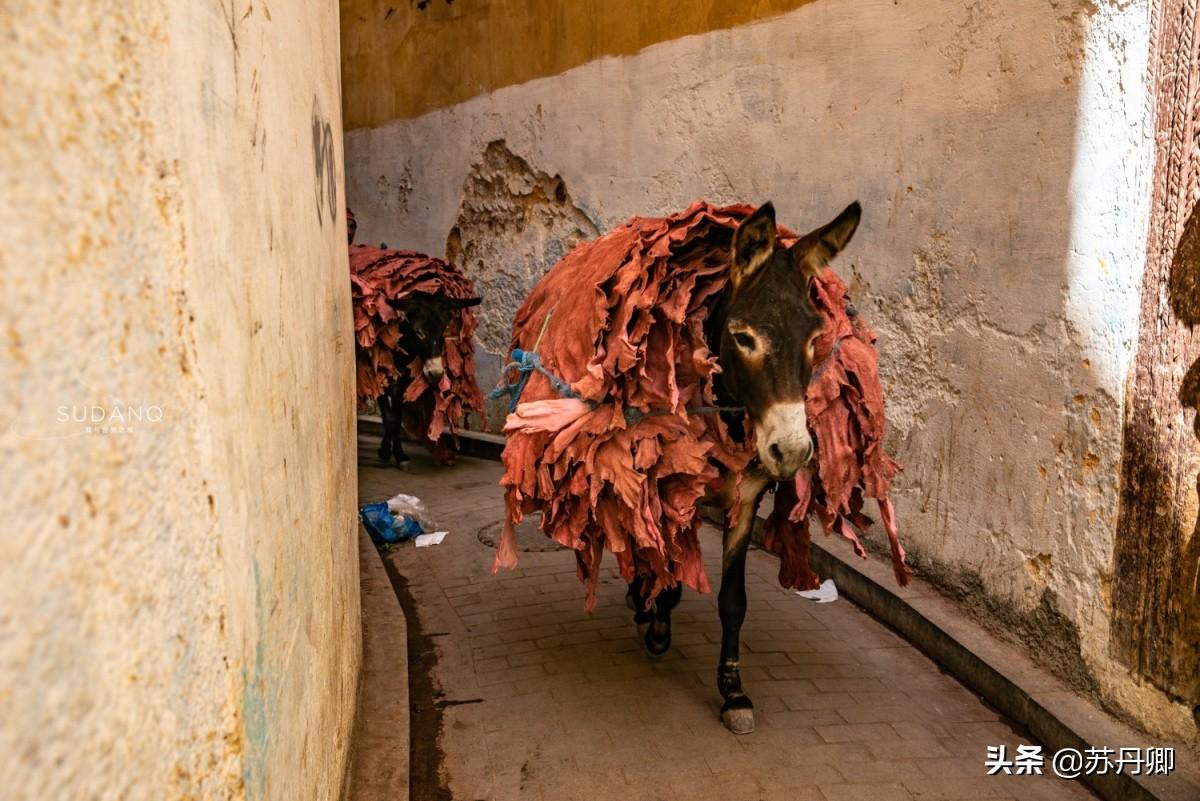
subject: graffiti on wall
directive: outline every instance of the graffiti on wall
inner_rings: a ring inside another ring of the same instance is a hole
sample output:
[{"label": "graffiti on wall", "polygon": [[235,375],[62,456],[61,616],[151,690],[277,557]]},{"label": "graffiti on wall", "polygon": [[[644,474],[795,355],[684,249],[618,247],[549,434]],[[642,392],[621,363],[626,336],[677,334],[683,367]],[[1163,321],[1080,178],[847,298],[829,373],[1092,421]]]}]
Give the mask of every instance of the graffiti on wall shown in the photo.
[{"label": "graffiti on wall", "polygon": [[314,169],[314,186],[318,221],[323,226],[327,218],[330,222],[335,221],[338,209],[335,153],[333,130],[328,117],[322,111],[318,100],[314,95],[312,115],[312,134]]}]

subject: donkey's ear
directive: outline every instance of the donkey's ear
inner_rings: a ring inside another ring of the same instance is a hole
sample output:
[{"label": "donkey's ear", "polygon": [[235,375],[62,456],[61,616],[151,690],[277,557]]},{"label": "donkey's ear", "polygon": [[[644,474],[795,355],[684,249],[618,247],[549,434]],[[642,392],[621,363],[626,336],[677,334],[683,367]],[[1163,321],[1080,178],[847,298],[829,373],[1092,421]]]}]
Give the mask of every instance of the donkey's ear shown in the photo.
[{"label": "donkey's ear", "polygon": [[798,267],[809,277],[816,277],[850,241],[858,227],[861,217],[861,206],[856,200],[840,213],[833,221],[803,237],[796,245]]},{"label": "donkey's ear", "polygon": [[772,202],[766,202],[742,222],[734,232],[732,243],[731,264],[731,279],[735,289],[752,277],[771,257],[774,251],[776,236],[775,211]]}]

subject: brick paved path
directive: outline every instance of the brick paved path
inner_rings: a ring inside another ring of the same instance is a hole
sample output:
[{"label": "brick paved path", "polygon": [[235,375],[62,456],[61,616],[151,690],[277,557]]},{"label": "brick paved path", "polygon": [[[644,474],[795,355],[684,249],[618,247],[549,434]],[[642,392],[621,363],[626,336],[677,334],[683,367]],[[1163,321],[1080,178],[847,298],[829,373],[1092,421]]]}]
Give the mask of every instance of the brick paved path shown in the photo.
[{"label": "brick paved path", "polygon": [[[419,549],[404,545],[387,556],[405,579],[420,615],[419,627],[436,645],[435,687],[440,688],[442,789],[413,785],[412,798],[501,801],[526,798],[541,801],[695,801],[954,799],[1092,799],[1081,786],[1048,776],[987,777],[983,768],[986,746],[1030,742],[921,653],[845,600],[818,606],[778,587],[775,559],[756,550],[748,558],[749,610],[743,632],[742,679],[756,706],[757,730],[738,738],[721,727],[714,677],[720,634],[715,596],[687,592],[673,616],[673,651],[656,663],[645,658],[624,600],[625,586],[612,568],[600,585],[598,609],[586,616],[572,557],[566,552],[522,552],[518,570],[491,576],[492,549],[476,535],[495,536],[502,509],[498,463],[462,458],[456,467],[436,469],[413,447],[413,464],[407,471],[375,467],[374,447],[364,439],[360,459],[360,495],[363,500],[382,500],[400,491],[420,496],[449,535],[441,546]],[[702,535],[710,581],[718,585],[719,532],[707,528]],[[522,545],[547,543],[522,534]]]}]

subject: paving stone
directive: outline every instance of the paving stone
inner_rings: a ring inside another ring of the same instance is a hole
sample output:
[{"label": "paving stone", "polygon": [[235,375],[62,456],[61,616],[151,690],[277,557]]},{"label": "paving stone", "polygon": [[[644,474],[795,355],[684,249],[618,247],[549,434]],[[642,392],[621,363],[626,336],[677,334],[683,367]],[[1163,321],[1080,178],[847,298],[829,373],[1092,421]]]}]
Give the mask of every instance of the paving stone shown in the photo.
[{"label": "paving stone", "polygon": [[820,785],[821,790],[826,797],[840,801],[910,801],[913,797],[902,784],[894,783],[847,784]]},{"label": "paving stone", "polygon": [[973,799],[994,799],[1008,797],[1006,792],[999,783],[986,776],[963,777],[959,776],[946,776],[920,779],[905,779],[904,784],[916,801],[969,801]]},{"label": "paving stone", "polygon": [[840,725],[818,726],[817,731],[825,742],[830,743],[859,742],[868,742],[872,743],[881,740],[890,740],[898,737],[894,729],[885,724],[842,724]]},{"label": "paving stone", "polygon": [[[498,464],[464,457],[452,468],[434,468],[415,447],[407,471],[375,467],[373,448],[360,466],[360,497],[365,503],[403,492],[420,496],[448,536],[440,546],[420,549],[402,544],[386,556],[408,582],[424,632],[437,632],[434,685],[445,699],[479,701],[447,708],[439,741],[445,783],[456,801],[623,799],[633,801],[848,801],[1088,798],[1079,785],[1036,777],[986,777],[984,763],[987,744],[1014,746],[1027,741],[917,650],[846,601],[816,605],[778,587],[774,557],[754,549],[747,558],[748,613],[743,630],[742,679],[757,708],[755,733],[739,738],[722,728],[714,683],[721,632],[715,596],[686,592],[673,618],[673,650],[657,662],[645,657],[624,599],[626,588],[609,556],[593,613],[587,613],[570,552],[521,552],[518,570],[491,573],[494,551],[476,533],[502,519]],[[707,526],[700,532],[710,582],[719,588],[719,533]]]},{"label": "paving stone", "polygon": [[[844,723],[843,718],[834,709],[817,709],[800,711],[783,710],[779,711],[771,710],[765,710],[767,718],[773,728],[788,729],[799,727],[826,727]],[[756,710],[762,709],[762,704],[755,698]]]}]

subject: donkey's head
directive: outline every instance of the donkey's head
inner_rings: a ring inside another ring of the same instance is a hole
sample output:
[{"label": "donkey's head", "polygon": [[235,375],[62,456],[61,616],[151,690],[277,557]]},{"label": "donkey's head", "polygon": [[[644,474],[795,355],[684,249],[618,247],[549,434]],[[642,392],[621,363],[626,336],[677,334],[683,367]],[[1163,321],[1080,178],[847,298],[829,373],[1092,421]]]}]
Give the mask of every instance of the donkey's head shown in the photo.
[{"label": "donkey's head", "polygon": [[813,343],[822,330],[822,319],[811,302],[810,283],[849,241],[858,226],[862,210],[856,201],[828,224],[811,232],[788,249],[777,243],[773,204],[766,203],[740,224],[733,236],[725,319],[720,338],[720,360],[723,388],[745,408],[756,430],[759,461],[770,476],[783,481],[792,477],[813,457],[814,444],[807,426],[805,403],[806,390],[813,371]]},{"label": "donkey's head", "polygon": [[444,373],[443,355],[446,329],[456,313],[463,309],[477,305],[481,302],[481,298],[453,298],[421,292],[416,292],[400,300],[388,300],[389,304],[402,313],[407,323],[401,338],[400,347],[409,354],[422,360],[422,373],[430,384],[437,384]]}]

